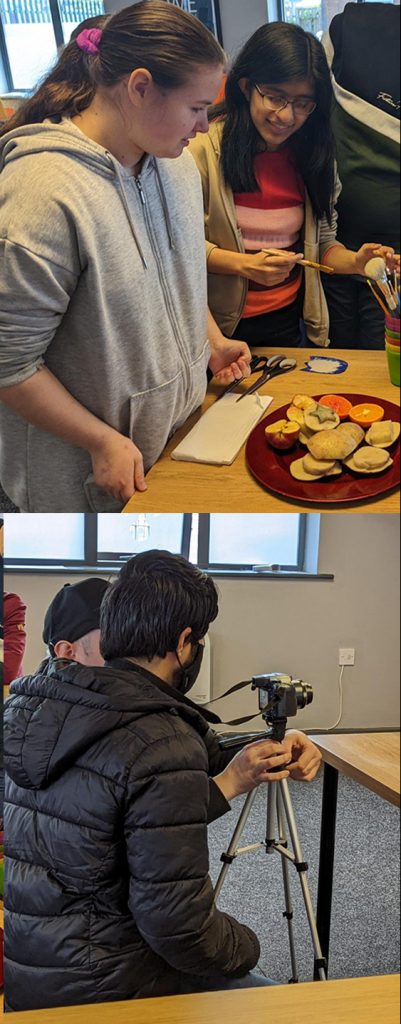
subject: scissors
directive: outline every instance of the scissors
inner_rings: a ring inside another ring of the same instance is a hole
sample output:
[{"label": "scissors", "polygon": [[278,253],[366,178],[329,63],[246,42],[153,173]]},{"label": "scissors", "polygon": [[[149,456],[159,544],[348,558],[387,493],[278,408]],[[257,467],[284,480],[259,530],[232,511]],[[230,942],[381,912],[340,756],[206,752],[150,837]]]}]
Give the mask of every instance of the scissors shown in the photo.
[{"label": "scissors", "polygon": [[245,391],[241,394],[237,400],[237,402],[249,395],[254,393],[267,381],[278,375],[288,372],[296,367],[297,363],[294,358],[286,358],[280,357],[278,362],[275,363],[273,367],[266,365],[264,370],[255,382]]},{"label": "scissors", "polygon": [[[281,354],[277,354],[270,357],[260,356],[252,356],[250,364],[250,374],[260,371],[266,372],[265,371],[277,365],[285,357]],[[234,380],[227,386],[219,397],[231,392],[241,383],[246,379],[243,375],[242,377]],[[245,395],[248,392],[244,392]]]}]

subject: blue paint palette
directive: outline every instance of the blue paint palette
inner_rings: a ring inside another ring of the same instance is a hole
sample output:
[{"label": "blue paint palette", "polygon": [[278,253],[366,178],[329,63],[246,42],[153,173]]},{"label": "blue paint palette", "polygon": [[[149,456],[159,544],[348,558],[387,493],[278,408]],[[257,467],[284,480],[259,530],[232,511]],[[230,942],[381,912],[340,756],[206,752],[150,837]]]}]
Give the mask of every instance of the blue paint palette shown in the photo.
[{"label": "blue paint palette", "polygon": [[311,356],[307,362],[306,366],[302,368],[302,372],[306,372],[324,374],[339,374],[344,372],[348,367],[348,362],[344,360],[331,357]]}]

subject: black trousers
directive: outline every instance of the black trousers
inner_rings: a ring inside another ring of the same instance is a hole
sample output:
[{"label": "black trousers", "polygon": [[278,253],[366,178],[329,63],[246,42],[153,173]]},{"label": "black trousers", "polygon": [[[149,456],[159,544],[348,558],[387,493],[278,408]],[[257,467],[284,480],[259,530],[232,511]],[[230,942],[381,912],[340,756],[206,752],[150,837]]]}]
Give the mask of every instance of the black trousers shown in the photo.
[{"label": "black trousers", "polygon": [[253,317],[243,318],[239,323],[232,337],[247,342],[250,348],[254,346],[279,347],[298,347],[305,341],[303,327],[300,318],[301,301],[299,295],[296,301],[280,309]]},{"label": "black trousers", "polygon": [[329,310],[330,324],[329,334],[332,348],[367,349],[373,350],[384,349],[384,314],[371,293],[366,281],[362,277],[341,275],[333,275],[333,277],[324,276],[323,284]]}]

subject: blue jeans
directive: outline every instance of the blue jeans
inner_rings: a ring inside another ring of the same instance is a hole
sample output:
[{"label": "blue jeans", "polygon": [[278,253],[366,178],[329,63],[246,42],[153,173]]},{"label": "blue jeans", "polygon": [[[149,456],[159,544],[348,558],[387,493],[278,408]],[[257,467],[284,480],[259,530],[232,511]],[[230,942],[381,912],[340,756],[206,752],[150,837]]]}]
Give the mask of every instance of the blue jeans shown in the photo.
[{"label": "blue jeans", "polygon": [[187,994],[197,992],[201,992],[229,990],[276,985],[278,982],[272,981],[256,971],[253,971],[240,978],[230,979],[223,975],[219,977],[215,977],[211,980],[190,975],[186,979],[182,981],[179,994]]}]

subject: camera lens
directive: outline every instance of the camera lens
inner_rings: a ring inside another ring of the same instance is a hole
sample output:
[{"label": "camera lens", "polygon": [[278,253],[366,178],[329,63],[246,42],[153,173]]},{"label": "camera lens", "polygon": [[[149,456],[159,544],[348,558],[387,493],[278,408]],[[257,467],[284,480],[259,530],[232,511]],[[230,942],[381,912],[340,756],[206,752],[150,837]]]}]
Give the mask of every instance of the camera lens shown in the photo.
[{"label": "camera lens", "polygon": [[313,689],[311,685],[303,683],[300,681],[294,681],[293,684],[295,689],[296,695],[297,708],[302,709],[311,703],[313,699]]}]

